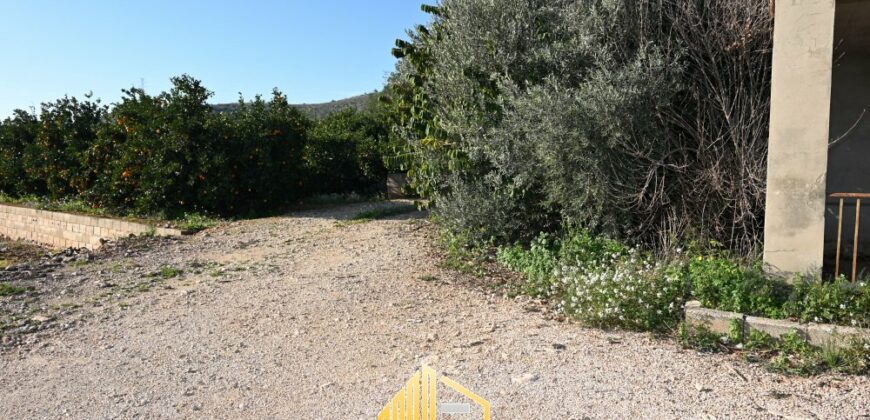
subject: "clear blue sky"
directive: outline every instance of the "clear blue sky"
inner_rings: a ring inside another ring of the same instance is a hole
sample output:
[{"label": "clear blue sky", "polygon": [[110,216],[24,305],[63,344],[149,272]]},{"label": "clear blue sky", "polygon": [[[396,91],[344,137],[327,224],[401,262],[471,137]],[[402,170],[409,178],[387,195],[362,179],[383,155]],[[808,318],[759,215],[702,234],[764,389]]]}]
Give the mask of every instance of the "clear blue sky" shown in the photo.
[{"label": "clear blue sky", "polygon": [[249,98],[258,93],[268,95],[277,86],[295,103],[325,102],[379,89],[396,62],[389,53],[394,40],[405,35],[404,30],[429,19],[420,9],[421,0],[139,0],[0,0],[0,100],[0,117],[7,117],[14,108],[26,108],[67,95],[80,96],[90,91],[105,102],[117,102],[122,88],[140,85],[142,78],[147,91],[155,93],[168,88],[170,76],[187,73],[203,81],[206,87],[215,92],[213,103],[236,102],[239,91]]}]

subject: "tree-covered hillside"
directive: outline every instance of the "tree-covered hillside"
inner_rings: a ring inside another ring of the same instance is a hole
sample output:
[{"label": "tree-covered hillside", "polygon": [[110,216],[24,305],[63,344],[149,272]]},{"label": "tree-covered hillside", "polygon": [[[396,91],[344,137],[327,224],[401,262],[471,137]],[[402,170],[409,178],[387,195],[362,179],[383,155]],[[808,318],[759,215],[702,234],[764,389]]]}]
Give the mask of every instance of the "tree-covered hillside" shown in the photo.
[{"label": "tree-covered hillside", "polygon": [[[328,102],[315,104],[295,104],[291,106],[297,109],[309,118],[317,120],[347,109],[351,109],[359,111],[370,109],[373,105],[377,98],[378,92],[377,91],[365,94]],[[239,103],[215,104],[214,109],[219,112],[236,112],[239,108]]]}]

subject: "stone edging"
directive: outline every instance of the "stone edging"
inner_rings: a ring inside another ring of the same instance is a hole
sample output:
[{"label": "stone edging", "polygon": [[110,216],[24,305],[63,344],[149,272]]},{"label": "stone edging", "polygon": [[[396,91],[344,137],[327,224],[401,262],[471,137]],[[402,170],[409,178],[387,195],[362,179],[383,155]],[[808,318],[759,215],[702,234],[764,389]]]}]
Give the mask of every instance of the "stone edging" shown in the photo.
[{"label": "stone edging", "polygon": [[117,219],[55,212],[11,205],[0,204],[0,234],[15,240],[26,240],[36,242],[53,248],[83,248],[96,249],[100,247],[103,240],[112,240],[133,235],[152,233],[159,236],[179,236],[183,234],[182,230],[157,227],[146,224]]},{"label": "stone edging", "polygon": [[745,334],[752,330],[758,330],[766,333],[774,338],[778,338],[794,330],[812,345],[819,347],[832,344],[843,347],[849,344],[849,339],[853,337],[870,341],[870,329],[816,323],[802,324],[797,322],[756,317],[738,313],[715,310],[704,308],[698,301],[691,301],[685,304],[685,320],[689,325],[705,327],[716,333],[726,334],[730,332],[732,321],[736,320],[743,325],[743,333]]}]

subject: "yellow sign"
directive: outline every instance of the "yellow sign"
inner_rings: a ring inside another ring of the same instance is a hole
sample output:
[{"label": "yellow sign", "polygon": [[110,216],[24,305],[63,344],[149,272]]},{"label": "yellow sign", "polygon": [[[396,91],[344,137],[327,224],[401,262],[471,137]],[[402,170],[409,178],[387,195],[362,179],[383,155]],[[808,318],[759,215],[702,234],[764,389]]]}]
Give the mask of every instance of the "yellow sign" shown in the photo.
[{"label": "yellow sign", "polygon": [[[437,397],[438,374],[432,369],[425,365],[415,373],[407,383],[384,408],[378,416],[376,420],[436,420],[439,409],[439,403]],[[491,410],[489,402],[447,377],[441,376],[439,381],[448,387],[465,396],[481,408],[483,415],[483,420],[490,420],[490,414]],[[451,403],[441,403],[441,412],[447,414],[470,414],[470,408],[469,404]]]}]

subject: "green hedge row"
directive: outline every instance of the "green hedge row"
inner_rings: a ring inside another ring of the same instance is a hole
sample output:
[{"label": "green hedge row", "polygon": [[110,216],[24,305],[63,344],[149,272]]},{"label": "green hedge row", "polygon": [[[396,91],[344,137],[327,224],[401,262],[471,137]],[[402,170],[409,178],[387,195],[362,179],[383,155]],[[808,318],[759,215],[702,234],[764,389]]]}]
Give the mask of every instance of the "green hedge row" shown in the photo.
[{"label": "green hedge row", "polygon": [[120,102],[109,107],[89,99],[64,98],[41,106],[39,114],[19,110],[0,124],[0,191],[12,197],[33,195],[55,199],[78,198],[91,205],[124,214],[161,214],[169,218],[186,212],[204,212],[225,215],[243,215],[268,212],[312,194],[353,192],[374,193],[382,184],[386,173],[381,156],[389,131],[373,112],[346,111],[319,121],[310,121],[286,101],[286,97],[276,90],[268,102],[259,97],[248,103],[241,101],[237,112],[217,114],[207,102],[212,94],[198,81],[186,75],[172,79],[172,90],[153,96],[139,89],[126,89]]}]

